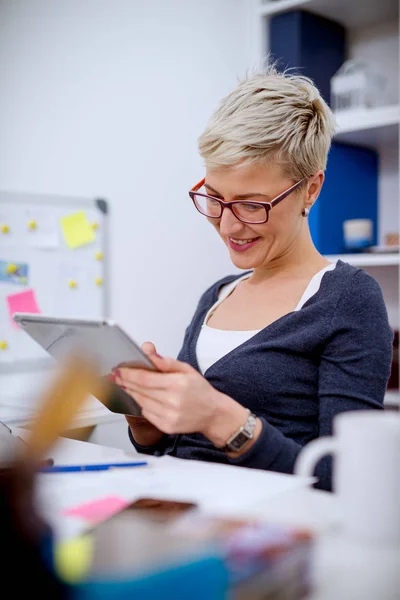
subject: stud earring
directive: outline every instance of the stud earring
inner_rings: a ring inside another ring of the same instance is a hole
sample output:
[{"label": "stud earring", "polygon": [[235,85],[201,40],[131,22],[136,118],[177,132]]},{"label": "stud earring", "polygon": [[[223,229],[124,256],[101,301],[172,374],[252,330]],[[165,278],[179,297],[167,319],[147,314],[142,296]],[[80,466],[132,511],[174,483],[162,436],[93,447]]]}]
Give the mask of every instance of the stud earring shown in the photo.
[{"label": "stud earring", "polygon": [[308,217],[310,211],[308,207],[304,207],[306,208],[303,208],[302,213],[301,213],[303,217]]}]

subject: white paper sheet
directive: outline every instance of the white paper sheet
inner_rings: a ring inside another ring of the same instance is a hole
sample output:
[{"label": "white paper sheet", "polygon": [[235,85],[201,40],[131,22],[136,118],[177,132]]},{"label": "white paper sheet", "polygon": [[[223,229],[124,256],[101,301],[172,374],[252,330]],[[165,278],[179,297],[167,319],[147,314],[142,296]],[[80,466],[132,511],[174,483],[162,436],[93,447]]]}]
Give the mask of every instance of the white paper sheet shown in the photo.
[{"label": "white paper sheet", "polygon": [[[71,520],[72,527],[67,526],[71,517],[60,516],[62,511],[85,502],[110,495],[115,495],[130,501],[145,497],[196,502],[201,511],[208,514],[230,516],[248,516],[252,506],[258,509],[276,495],[305,486],[314,480],[259,470],[164,457],[160,458],[147,457],[150,465],[143,467],[110,470],[106,472],[66,473],[62,474],[44,474],[39,476],[38,487],[38,496],[43,514],[53,526],[58,536],[63,537],[77,533],[77,519]],[[86,528],[86,523],[82,522],[82,530]]]}]

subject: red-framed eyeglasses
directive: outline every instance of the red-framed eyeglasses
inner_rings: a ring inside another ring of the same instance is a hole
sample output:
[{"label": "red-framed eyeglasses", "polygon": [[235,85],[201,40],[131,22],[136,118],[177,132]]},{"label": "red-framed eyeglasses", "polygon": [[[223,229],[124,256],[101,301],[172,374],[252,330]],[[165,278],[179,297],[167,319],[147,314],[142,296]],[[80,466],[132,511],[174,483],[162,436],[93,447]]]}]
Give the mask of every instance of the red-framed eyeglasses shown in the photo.
[{"label": "red-framed eyeglasses", "polygon": [[306,177],[293,185],[288,189],[269,202],[247,201],[248,200],[226,202],[220,199],[197,191],[205,184],[205,177],[189,191],[189,195],[198,211],[203,215],[212,219],[220,219],[225,208],[230,209],[236,218],[244,223],[253,224],[262,224],[268,222],[270,210],[297,189],[303,183],[308,179]]}]

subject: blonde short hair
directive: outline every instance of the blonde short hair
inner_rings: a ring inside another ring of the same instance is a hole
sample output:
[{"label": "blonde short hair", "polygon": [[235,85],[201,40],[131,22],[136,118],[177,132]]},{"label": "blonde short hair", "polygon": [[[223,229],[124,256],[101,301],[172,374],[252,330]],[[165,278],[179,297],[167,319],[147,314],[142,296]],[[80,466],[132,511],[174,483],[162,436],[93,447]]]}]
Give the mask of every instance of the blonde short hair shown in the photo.
[{"label": "blonde short hair", "polygon": [[311,175],[321,169],[325,170],[332,137],[335,131],[335,120],[332,112],[311,80],[307,77],[278,72],[274,66],[269,66],[265,72],[254,74],[241,81],[233,91],[223,98],[199,139],[199,152],[205,162],[206,167],[213,168],[233,167],[244,162],[256,163],[266,161],[274,161],[282,164],[286,175],[296,181]]}]

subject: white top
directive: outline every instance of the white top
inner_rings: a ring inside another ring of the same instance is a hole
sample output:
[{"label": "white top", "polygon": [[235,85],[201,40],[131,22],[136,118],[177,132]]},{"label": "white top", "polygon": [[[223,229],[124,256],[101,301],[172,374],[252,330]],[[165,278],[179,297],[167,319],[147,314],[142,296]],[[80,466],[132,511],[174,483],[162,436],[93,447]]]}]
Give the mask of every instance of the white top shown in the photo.
[{"label": "white top", "polygon": [[[242,344],[262,330],[221,330],[210,327],[206,324],[211,314],[216,308],[221,303],[226,299],[229,294],[233,292],[238,283],[250,277],[250,274],[247,274],[224,286],[220,291],[217,302],[210,308],[206,315],[198,338],[196,350],[197,359],[202,375],[213,364],[237,347]],[[294,310],[297,311],[319,290],[322,278],[325,273],[332,270],[336,267],[336,262],[327,266],[314,275],[310,281],[299,302]]]}]

